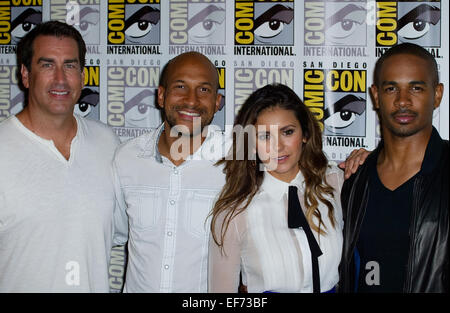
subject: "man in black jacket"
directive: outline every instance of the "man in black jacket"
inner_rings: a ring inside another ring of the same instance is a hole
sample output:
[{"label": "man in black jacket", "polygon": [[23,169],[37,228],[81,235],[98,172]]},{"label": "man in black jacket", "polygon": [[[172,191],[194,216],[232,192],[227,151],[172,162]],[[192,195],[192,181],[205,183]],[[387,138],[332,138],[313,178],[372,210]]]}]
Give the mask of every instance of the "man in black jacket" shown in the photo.
[{"label": "man in black jacket", "polygon": [[433,111],[439,106],[443,93],[443,85],[439,81],[436,60],[424,49],[414,44],[406,43],[392,47],[377,62],[374,73],[374,83],[371,88],[375,108],[380,120],[383,138],[378,147],[369,156],[364,164],[344,184],[341,197],[345,223],[343,252],[340,267],[339,292],[448,292],[449,278],[449,143],[441,138],[432,124]]}]

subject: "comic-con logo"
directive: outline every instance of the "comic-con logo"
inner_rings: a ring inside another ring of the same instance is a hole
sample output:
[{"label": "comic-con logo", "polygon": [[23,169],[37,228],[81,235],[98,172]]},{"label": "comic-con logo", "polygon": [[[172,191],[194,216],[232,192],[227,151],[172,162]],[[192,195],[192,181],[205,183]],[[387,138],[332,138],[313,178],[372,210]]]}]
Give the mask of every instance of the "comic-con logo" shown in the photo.
[{"label": "comic-con logo", "polygon": [[123,286],[124,280],[125,269],[126,257],[125,246],[116,246],[111,249],[111,254],[109,268],[108,272],[110,292],[117,293],[121,292]]},{"label": "comic-con logo", "polygon": [[99,53],[98,46],[100,43],[100,0],[70,0],[60,1],[50,0],[50,20],[57,20],[74,26],[81,34],[87,46],[87,53]]},{"label": "comic-con logo", "polygon": [[19,113],[23,109],[24,103],[24,94],[20,89],[18,85],[17,74],[17,66],[13,65],[0,65],[0,122],[12,115]]},{"label": "comic-con logo", "polygon": [[[366,132],[366,85],[367,83],[366,70],[356,69],[339,69],[335,61],[332,69],[310,68],[304,68],[304,102],[314,115],[323,131],[325,136],[365,136]],[[303,66],[308,66],[305,62]],[[328,145],[333,145],[330,141]]]},{"label": "comic-con logo", "polygon": [[[0,1],[0,45],[16,45],[20,40],[24,36],[34,28],[38,24],[42,22],[42,0],[15,0],[11,1]],[[0,52],[5,53],[15,53],[15,49],[3,47]]]},{"label": "comic-con logo", "polygon": [[[108,53],[131,54],[159,54],[159,48],[155,47],[151,48],[147,45],[160,45],[160,0],[143,0],[139,1],[131,0],[108,0],[108,6],[107,24],[108,30],[107,40],[108,46]],[[118,45],[125,45],[136,46],[129,49],[123,49],[113,48]]]},{"label": "comic-con logo", "polygon": [[376,55],[379,56],[387,49],[391,46],[405,42],[415,43],[421,46],[429,48],[430,52],[436,57],[441,57],[439,54],[439,49],[441,45],[441,1],[376,1],[376,44],[377,46]]},{"label": "comic-con logo", "polygon": [[171,0],[169,8],[169,54],[177,55],[184,52],[191,51],[196,51],[208,55],[225,55],[226,29],[226,12],[224,0],[217,0],[213,2],[209,0],[189,0],[175,1]]},{"label": "comic-con logo", "polygon": [[75,105],[74,110],[75,114],[95,120],[100,120],[100,108],[99,101],[100,97],[99,93],[100,71],[100,66],[85,66],[84,69],[85,78],[84,85],[85,85],[81,92],[80,98]]},{"label": "comic-con logo", "polygon": [[293,24],[294,14],[293,1],[285,2],[287,1],[266,1],[235,1],[235,45],[293,45],[294,41],[294,22]]},{"label": "comic-con logo", "polygon": [[234,31],[235,51],[235,55],[294,55],[292,51],[292,47],[294,43],[294,1],[235,1],[235,27]]},{"label": "comic-con logo", "polygon": [[[161,118],[159,109],[156,104],[156,93],[159,82],[160,66],[107,66],[107,124],[111,126],[121,128],[116,130],[119,136],[128,138],[135,137],[141,134],[143,129],[148,129],[157,128],[161,123]],[[137,128],[135,129],[123,129],[125,128]]]},{"label": "comic-con logo", "polygon": [[366,6],[365,2],[345,2],[335,1],[331,2],[317,1],[304,1],[304,45],[366,45]]},{"label": "comic-con logo", "polygon": [[237,115],[242,105],[251,93],[257,89],[263,87],[268,84],[279,83],[284,84],[294,90],[294,66],[293,62],[286,61],[278,62],[263,61],[257,64],[252,61],[235,61],[234,76],[234,114]]},{"label": "comic-con logo", "polygon": [[185,1],[174,1],[170,1],[169,26],[169,43],[173,45],[180,45],[217,44],[221,45],[225,44],[225,19],[226,13],[224,0],[219,0],[212,3],[209,1]]},{"label": "comic-con logo", "polygon": [[366,56],[364,49],[367,44],[367,16],[366,1],[304,1],[304,52],[305,56],[322,56],[326,55],[333,56]]}]

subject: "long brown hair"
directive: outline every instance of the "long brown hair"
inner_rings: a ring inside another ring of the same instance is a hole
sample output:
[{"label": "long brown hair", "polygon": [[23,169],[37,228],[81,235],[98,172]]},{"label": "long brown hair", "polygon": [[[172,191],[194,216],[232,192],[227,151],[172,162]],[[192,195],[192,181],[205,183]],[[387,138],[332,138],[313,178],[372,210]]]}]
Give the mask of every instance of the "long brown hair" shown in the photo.
[{"label": "long brown hair", "polygon": [[[282,84],[272,84],[261,88],[252,93],[242,106],[236,118],[233,130],[233,142],[231,151],[227,157],[219,161],[217,165],[224,164],[224,172],[226,176],[226,182],[212,211],[211,229],[213,238],[217,245],[223,248],[223,241],[231,220],[246,209],[261,186],[264,174],[259,168],[260,161],[254,150],[256,135],[253,127],[246,127],[255,125],[259,114],[266,109],[277,107],[293,112],[300,123],[303,135],[308,140],[303,145],[299,166],[305,179],[305,193],[306,217],[312,229],[321,234],[326,234],[320,227],[323,223],[320,212],[318,209],[319,201],[325,204],[328,208],[328,213],[332,226],[335,227],[334,210],[333,205],[324,197],[325,193],[333,198],[333,189],[326,181],[325,173],[328,165],[328,161],[322,149],[322,133],[317,121],[310,111],[292,89]],[[216,234],[215,229],[217,219],[220,214],[225,214],[220,234]],[[314,215],[319,221],[319,225],[315,225],[312,220]]]}]

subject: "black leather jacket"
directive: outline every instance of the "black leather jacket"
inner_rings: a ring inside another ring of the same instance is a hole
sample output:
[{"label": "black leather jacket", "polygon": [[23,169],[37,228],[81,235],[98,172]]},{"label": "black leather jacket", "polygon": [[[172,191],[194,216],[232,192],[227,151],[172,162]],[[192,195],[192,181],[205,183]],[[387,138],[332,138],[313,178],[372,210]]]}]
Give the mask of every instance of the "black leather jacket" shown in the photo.
[{"label": "black leather jacket", "polygon": [[[403,289],[405,293],[428,292],[449,292],[449,165],[449,142],[441,138],[434,127],[428,144],[421,170],[414,180],[413,195],[413,203],[409,233],[410,237],[410,245],[405,283]],[[379,145],[369,156],[365,163],[344,184],[341,195],[344,218],[344,240],[342,257],[339,269],[340,279],[337,290],[339,292],[355,292],[356,277],[354,252],[369,197],[369,164],[374,164],[383,146],[383,141]]]}]

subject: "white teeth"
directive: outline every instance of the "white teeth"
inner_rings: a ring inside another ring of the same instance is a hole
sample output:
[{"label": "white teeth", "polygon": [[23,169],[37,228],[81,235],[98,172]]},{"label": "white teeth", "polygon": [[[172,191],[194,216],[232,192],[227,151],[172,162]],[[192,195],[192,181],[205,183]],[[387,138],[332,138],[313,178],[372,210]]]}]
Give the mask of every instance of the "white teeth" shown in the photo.
[{"label": "white teeth", "polygon": [[50,93],[57,95],[65,95],[69,93],[66,91],[61,92],[55,91],[50,91]]},{"label": "white teeth", "polygon": [[188,112],[184,111],[180,111],[178,112],[184,115],[193,116],[193,117],[200,116],[198,113]]}]

